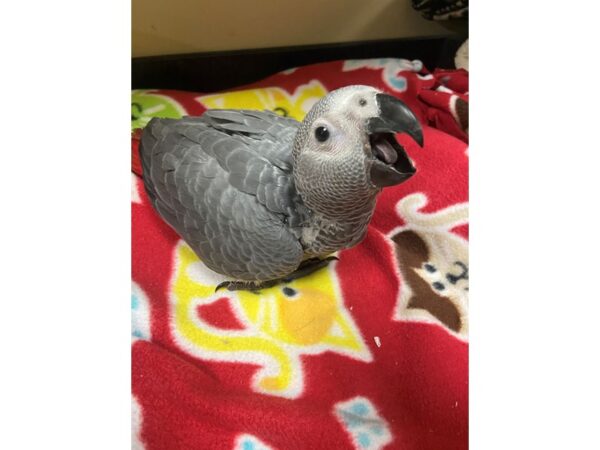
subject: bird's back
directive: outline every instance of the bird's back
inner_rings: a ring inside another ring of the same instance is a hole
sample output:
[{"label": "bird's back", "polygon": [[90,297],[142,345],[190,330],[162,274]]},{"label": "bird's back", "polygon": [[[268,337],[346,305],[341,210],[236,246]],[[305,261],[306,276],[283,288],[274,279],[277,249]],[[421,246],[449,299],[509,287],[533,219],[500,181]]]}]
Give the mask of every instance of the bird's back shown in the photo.
[{"label": "bird's back", "polygon": [[233,279],[261,281],[280,278],[295,270],[304,255],[299,239],[306,212],[296,191],[292,175],[291,148],[299,123],[267,112],[224,110],[210,110],[200,117],[188,117],[181,119],[152,119],[142,134],[140,150],[146,190],[156,210],[192,248],[208,267]]}]

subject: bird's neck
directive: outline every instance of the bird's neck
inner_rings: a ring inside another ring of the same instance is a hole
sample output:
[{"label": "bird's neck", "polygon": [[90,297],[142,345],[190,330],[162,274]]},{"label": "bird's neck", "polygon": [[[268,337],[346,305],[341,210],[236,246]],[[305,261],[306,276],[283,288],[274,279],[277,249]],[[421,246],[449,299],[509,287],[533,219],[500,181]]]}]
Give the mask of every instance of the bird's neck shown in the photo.
[{"label": "bird's neck", "polygon": [[[372,213],[376,203],[376,198],[381,190],[365,184],[355,185],[348,183],[344,183],[344,180],[334,180],[326,184],[318,186],[314,185],[303,186],[295,185],[298,193],[302,199],[302,203],[317,216],[331,222],[337,222],[341,224],[352,223],[358,218]],[[304,187],[308,187],[308,189],[301,189]]]},{"label": "bird's neck", "polygon": [[312,213],[303,230],[302,240],[306,253],[315,256],[323,256],[355,245],[364,238],[375,208],[376,194],[362,197],[355,197],[349,203],[339,202],[334,207],[326,208],[306,205],[311,209]]}]

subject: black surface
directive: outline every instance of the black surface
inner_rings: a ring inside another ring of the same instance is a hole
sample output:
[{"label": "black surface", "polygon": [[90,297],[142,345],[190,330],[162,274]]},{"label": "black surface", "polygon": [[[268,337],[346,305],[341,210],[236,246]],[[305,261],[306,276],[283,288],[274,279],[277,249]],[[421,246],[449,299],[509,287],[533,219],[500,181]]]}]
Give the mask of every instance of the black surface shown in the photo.
[{"label": "black surface", "polygon": [[392,40],[296,47],[278,48],[211,53],[175,55],[136,58],[132,59],[132,89],[153,88],[174,89],[207,92],[223,90],[257,81],[276,72],[294,67],[320,62],[342,59],[355,59],[389,57],[421,60],[427,68],[453,68],[454,54],[465,38],[456,36],[445,37]]}]

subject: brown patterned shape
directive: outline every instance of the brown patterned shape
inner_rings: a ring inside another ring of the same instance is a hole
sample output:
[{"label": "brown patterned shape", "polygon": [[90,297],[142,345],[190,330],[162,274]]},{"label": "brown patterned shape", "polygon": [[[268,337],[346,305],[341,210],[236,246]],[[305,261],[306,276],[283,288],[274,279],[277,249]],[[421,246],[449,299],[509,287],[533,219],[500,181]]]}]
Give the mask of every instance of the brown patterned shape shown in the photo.
[{"label": "brown patterned shape", "polygon": [[467,131],[469,126],[469,118],[468,103],[460,98],[457,98],[455,106],[456,112],[459,122],[459,124],[464,131]]},{"label": "brown patterned shape", "polygon": [[408,303],[407,309],[421,309],[427,311],[449,329],[456,332],[460,330],[462,324],[459,310],[451,299],[440,295],[433,289],[432,285],[421,277],[414,269],[421,269],[430,259],[430,251],[425,241],[415,231],[405,230],[393,236],[392,240],[397,246],[396,251],[397,259],[404,281],[411,289],[413,294]]}]

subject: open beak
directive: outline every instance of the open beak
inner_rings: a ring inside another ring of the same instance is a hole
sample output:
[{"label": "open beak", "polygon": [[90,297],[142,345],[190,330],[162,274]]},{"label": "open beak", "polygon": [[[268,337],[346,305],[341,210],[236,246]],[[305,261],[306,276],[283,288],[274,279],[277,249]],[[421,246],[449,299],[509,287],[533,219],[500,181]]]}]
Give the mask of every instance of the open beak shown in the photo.
[{"label": "open beak", "polygon": [[399,184],[411,177],[416,171],[415,167],[403,148],[395,139],[395,133],[402,132],[412,137],[419,146],[423,147],[423,136],[421,126],[412,111],[403,102],[392,96],[380,93],[376,97],[380,113],[378,117],[369,118],[367,125],[372,155],[370,170],[371,183],[378,187],[385,187]]}]

